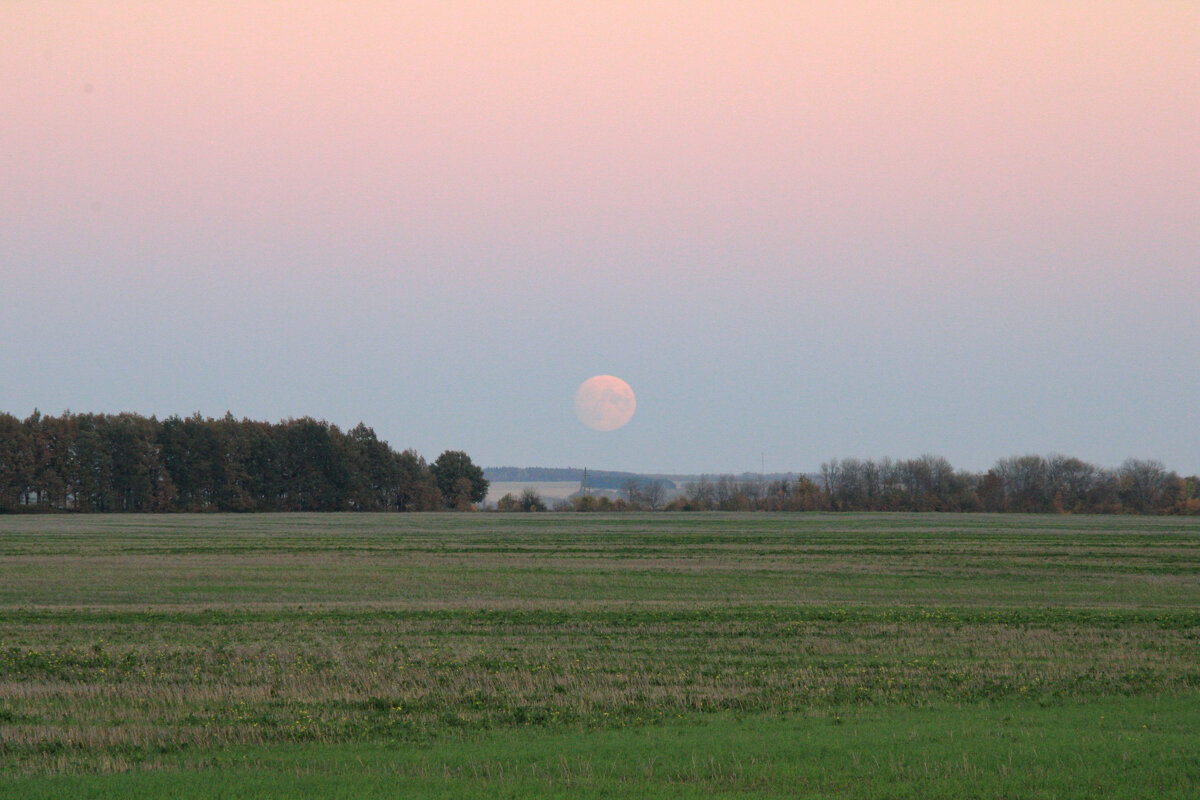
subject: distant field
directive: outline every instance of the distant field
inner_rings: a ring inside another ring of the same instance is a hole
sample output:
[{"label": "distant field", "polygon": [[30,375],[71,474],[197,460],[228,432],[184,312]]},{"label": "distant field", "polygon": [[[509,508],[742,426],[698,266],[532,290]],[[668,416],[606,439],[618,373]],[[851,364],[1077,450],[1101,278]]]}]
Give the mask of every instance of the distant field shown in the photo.
[{"label": "distant field", "polygon": [[710,797],[1196,797],[1200,783],[1200,519],[1066,516],[566,514],[317,515],[0,517],[0,797]]},{"label": "distant field", "polygon": [[515,497],[519,497],[526,488],[533,488],[547,502],[565,499],[580,490],[582,484],[578,481],[554,481],[550,482],[490,482],[485,503],[495,505],[497,501],[506,494],[511,494]]}]

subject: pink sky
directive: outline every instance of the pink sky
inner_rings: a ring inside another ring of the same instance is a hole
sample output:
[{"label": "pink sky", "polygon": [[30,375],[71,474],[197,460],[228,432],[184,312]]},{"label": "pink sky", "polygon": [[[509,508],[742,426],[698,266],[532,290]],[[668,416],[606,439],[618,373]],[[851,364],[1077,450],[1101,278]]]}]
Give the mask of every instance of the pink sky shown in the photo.
[{"label": "pink sky", "polygon": [[465,210],[506,223],[590,227],[599,212],[624,228],[709,222],[791,228],[813,217],[854,227],[866,211],[881,223],[961,230],[981,221],[1077,226],[1182,221],[1180,211],[1195,212],[1195,164],[1180,164],[1183,154],[1200,152],[1197,118],[1200,7],[1192,3],[982,3],[951,10],[941,3],[503,3],[335,4],[169,3],[26,4],[5,9],[6,170],[36,210],[76,194],[173,215],[260,216],[264,223],[357,219],[401,202],[443,228]]},{"label": "pink sky", "polygon": [[[55,280],[67,285],[81,274],[156,287],[183,319],[204,303],[243,302],[279,325],[351,295],[346,285],[358,282],[378,319],[406,297],[422,321],[471,293],[446,286],[489,285],[491,307],[506,299],[544,332],[581,317],[650,328],[648,335],[675,340],[693,337],[696,311],[744,313],[767,336],[801,336],[788,319],[792,308],[882,333],[934,317],[969,326],[993,300],[1051,331],[1046,315],[1081,324],[1111,345],[1131,323],[1187,343],[1200,243],[1200,3],[1182,2],[799,3],[795,2],[437,3],[9,3],[0,8],[0,233],[14,244],[0,270],[36,302]],[[109,394],[33,384],[8,394],[8,403],[82,406]],[[571,311],[578,295],[612,292],[609,314]],[[580,368],[586,374],[653,369],[617,352],[614,361]],[[363,331],[330,313],[326,339],[352,343]],[[689,285],[676,307],[650,309],[641,293],[669,294]],[[487,310],[488,324],[520,333],[523,323]],[[232,296],[216,286],[234,276],[244,287]],[[1002,312],[994,312],[992,337],[1006,330]],[[833,455],[862,454],[852,440]],[[916,322],[891,307],[918,308]]]}]

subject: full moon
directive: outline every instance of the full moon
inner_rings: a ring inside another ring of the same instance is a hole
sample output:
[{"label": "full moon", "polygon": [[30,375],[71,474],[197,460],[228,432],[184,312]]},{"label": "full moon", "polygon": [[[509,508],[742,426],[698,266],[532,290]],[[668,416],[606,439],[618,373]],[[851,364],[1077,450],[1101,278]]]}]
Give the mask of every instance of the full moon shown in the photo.
[{"label": "full moon", "polygon": [[636,409],[636,398],[632,389],[624,380],[610,375],[597,375],[583,382],[577,390],[574,401],[576,414],[582,423],[590,428],[600,431],[613,431],[625,425],[632,417]]}]

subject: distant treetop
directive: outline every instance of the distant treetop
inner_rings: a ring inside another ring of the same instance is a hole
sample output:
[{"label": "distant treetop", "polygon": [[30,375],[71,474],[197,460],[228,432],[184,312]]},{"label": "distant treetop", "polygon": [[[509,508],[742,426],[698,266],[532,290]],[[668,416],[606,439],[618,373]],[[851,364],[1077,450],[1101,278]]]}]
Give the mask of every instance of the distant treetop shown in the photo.
[{"label": "distant treetop", "polygon": [[[171,416],[161,421],[132,414],[73,414],[46,416],[36,412],[24,421],[0,412],[0,511],[395,511],[416,511],[467,507],[484,499],[478,488],[482,477],[460,469],[471,485],[459,487],[453,479],[443,491],[437,475],[415,450],[395,451],[362,422],[346,433],[330,423],[306,417],[274,423],[235,419],[230,413],[221,419]],[[464,452],[442,455],[448,463],[471,464]]]}]

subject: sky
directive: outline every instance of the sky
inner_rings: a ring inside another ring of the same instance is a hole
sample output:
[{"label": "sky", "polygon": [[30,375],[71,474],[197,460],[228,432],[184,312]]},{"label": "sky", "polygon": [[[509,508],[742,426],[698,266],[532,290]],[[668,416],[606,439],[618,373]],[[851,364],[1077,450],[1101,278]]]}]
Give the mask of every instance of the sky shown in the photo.
[{"label": "sky", "polygon": [[[665,473],[812,471],[829,458],[939,455],[974,471],[1010,455],[1064,453],[1112,467],[1129,457],[1154,458],[1187,475],[1200,469],[1200,4],[1191,1],[911,2],[455,2],[0,2],[0,410],[22,416],[63,411],[325,419],[346,428],[362,420],[397,449],[464,450],[481,466],[569,466]],[[638,395],[635,417],[618,431],[591,431],[573,413],[576,387],[597,373],[623,377]]]}]

